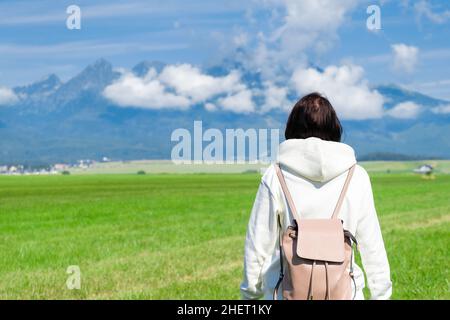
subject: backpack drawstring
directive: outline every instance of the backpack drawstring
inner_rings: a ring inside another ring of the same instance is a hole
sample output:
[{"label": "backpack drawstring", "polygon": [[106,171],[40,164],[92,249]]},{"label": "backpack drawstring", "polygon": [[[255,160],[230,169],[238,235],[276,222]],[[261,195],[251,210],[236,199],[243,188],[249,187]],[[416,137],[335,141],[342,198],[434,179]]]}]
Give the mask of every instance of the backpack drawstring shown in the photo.
[{"label": "backpack drawstring", "polygon": [[355,278],[354,277],[354,269],[353,262],[355,246],[357,251],[358,249],[358,244],[356,239],[348,230],[344,230],[344,234],[350,239],[351,247],[351,254],[350,261],[349,276],[351,277],[354,287],[354,291],[352,300],[354,300],[356,296],[356,291],[357,291]]},{"label": "backpack drawstring", "polygon": [[325,261],[325,265],[326,281],[326,295],[325,300],[331,300],[331,297],[329,284],[328,267],[328,263],[329,262]]},{"label": "backpack drawstring", "polygon": [[279,235],[279,247],[280,271],[279,278],[276,284],[273,295],[273,300],[277,300],[278,296],[278,291],[284,277],[283,257],[282,242],[282,235],[281,218],[279,214],[277,219],[278,223]]},{"label": "backpack drawstring", "polygon": [[307,300],[313,300],[313,278],[314,268],[316,264],[316,260],[313,260],[313,264],[312,265],[310,278],[309,289]]}]

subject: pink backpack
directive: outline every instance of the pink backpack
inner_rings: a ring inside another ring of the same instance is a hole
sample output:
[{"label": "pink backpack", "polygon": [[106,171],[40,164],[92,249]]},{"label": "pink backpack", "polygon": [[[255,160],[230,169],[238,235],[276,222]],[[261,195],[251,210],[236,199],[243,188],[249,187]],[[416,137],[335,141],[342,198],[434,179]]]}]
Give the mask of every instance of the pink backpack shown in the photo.
[{"label": "pink backpack", "polygon": [[[280,277],[275,288],[273,298],[277,299],[279,287],[282,283],[283,298],[289,300],[343,300],[354,299],[356,292],[356,286],[353,274],[353,254],[354,248],[357,243],[355,237],[348,231],[343,229],[343,222],[337,218],[356,165],[350,168],[338,201],[330,219],[301,219],[297,212],[279,165],[277,164],[275,169],[289,208],[294,218],[294,225],[289,226],[283,233],[280,217],[278,215],[280,254]],[[287,263],[286,271],[283,264],[284,259]],[[354,286],[354,294],[352,295],[352,281]]]}]

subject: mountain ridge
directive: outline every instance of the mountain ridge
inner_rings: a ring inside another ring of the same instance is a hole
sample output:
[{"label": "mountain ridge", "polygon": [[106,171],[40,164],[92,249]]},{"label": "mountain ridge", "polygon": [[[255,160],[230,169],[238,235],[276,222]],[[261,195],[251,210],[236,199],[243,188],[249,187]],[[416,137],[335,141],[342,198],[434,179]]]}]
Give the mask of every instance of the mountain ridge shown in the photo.
[{"label": "mountain ridge", "polygon": [[[103,89],[118,79],[121,75],[110,62],[104,59],[98,59],[66,82],[62,82],[57,75],[52,74],[31,84],[12,88],[19,97],[19,101],[16,105],[0,108],[0,133],[3,138],[0,151],[0,163],[23,162],[70,162],[79,159],[99,159],[104,156],[115,159],[127,160],[138,159],[168,159],[173,145],[170,138],[173,130],[177,128],[191,129],[194,120],[202,120],[205,127],[222,129],[229,128],[272,128],[283,129],[287,116],[286,110],[274,109],[266,113],[238,114],[222,110],[208,111],[201,104],[195,105],[188,110],[169,109],[165,110],[142,109],[118,106],[103,96]],[[373,86],[386,98],[385,109],[389,109],[401,102],[410,101],[424,106],[424,112],[416,119],[396,119],[387,116],[380,119],[357,120],[342,120],[345,131],[344,142],[353,146],[359,156],[381,151],[399,153],[412,156],[419,154],[430,157],[450,157],[450,142],[444,138],[450,136],[450,114],[434,114],[433,108],[450,102],[405,89],[394,84]],[[160,72],[166,64],[159,61],[140,61],[131,70],[137,77],[143,77],[152,67]],[[250,87],[262,88],[261,78],[258,73],[243,73],[242,80]],[[239,64],[230,62],[224,66],[208,67],[207,72],[213,75],[224,74],[231,69],[240,68]]]}]

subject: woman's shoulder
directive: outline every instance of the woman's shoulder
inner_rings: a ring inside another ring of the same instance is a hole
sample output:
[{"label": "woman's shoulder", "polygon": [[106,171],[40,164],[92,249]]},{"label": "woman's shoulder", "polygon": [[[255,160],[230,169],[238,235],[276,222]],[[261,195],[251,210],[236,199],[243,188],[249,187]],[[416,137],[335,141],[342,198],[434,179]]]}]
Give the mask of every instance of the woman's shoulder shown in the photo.
[{"label": "woman's shoulder", "polygon": [[368,181],[370,181],[370,178],[368,173],[364,167],[359,164],[356,164],[355,168],[354,175],[355,178],[363,180],[367,182]]},{"label": "woman's shoulder", "polygon": [[350,189],[352,186],[356,189],[359,189],[359,191],[364,191],[370,189],[371,189],[371,182],[370,177],[368,173],[364,167],[358,164],[357,163],[350,185]]},{"label": "woman's shoulder", "polygon": [[366,177],[368,177],[368,174],[366,170],[363,166],[358,163],[356,163],[355,168],[355,174]]},{"label": "woman's shoulder", "polygon": [[276,176],[276,171],[275,167],[276,165],[277,164],[273,163],[269,165],[269,166],[262,170],[263,171],[262,173],[261,182],[266,184],[267,185],[271,185],[277,177]]}]

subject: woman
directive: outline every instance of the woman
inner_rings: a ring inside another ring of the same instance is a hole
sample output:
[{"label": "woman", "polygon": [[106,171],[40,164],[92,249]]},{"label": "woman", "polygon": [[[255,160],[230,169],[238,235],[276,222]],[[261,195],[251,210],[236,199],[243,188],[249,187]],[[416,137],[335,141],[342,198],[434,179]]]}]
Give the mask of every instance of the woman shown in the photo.
[{"label": "woman", "polygon": [[[342,128],[334,109],[327,99],[316,93],[312,93],[302,98],[294,107],[288,119],[285,132],[286,141],[280,144],[278,157],[278,161],[290,192],[293,196],[295,206],[301,217],[307,219],[315,219],[329,218],[337,201],[348,171],[356,162],[354,150],[349,146],[341,142]],[[287,202],[281,190],[273,164],[263,175],[248,225],[245,247],[244,268],[244,279],[241,285],[241,292],[244,299],[271,299],[280,274],[280,259],[277,215],[281,217],[281,227],[283,231],[294,222],[287,209]],[[366,171],[361,166],[356,166],[338,217],[343,221],[344,229],[350,231],[356,238],[372,299],[389,299],[392,292],[392,286],[388,261],[375,208],[370,180]],[[362,290],[365,284],[364,275],[361,269],[356,264],[354,272],[355,285],[353,291],[355,299],[364,299]],[[280,289],[277,298],[282,298]]]}]

